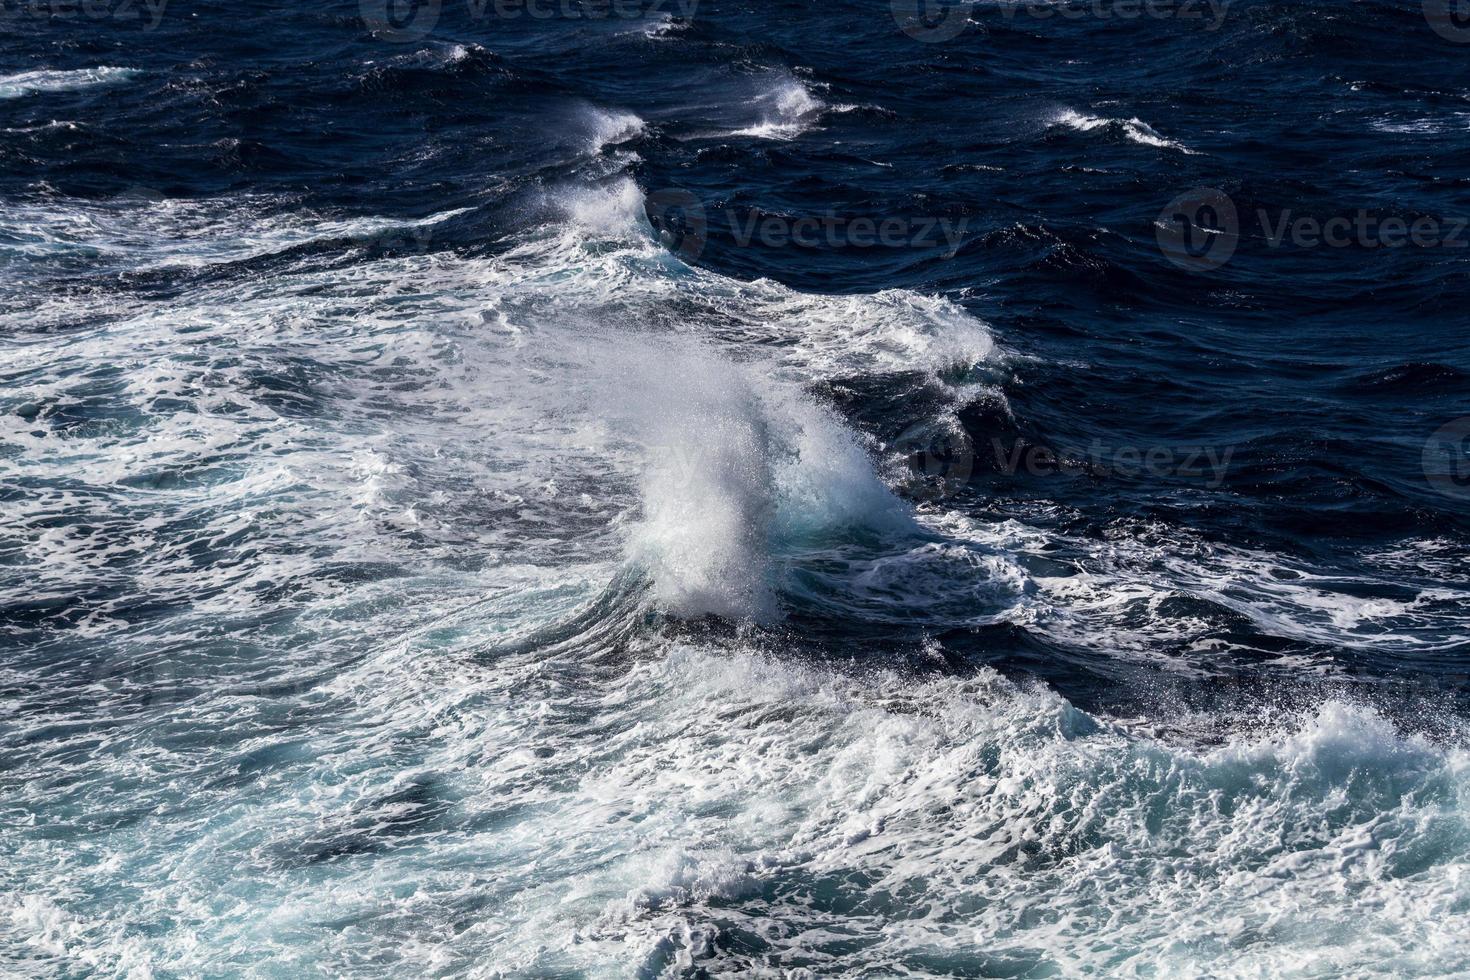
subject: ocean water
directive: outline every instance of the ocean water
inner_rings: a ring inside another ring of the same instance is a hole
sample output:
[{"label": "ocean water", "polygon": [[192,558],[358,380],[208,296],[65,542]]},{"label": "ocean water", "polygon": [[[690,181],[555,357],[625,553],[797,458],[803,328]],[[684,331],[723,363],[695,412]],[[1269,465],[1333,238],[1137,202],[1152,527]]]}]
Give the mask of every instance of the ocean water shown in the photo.
[{"label": "ocean water", "polygon": [[7,0],[0,19],[0,975],[23,977],[618,977],[1465,976],[1470,968],[1470,30],[1455,4],[1337,0],[1196,4],[673,0],[261,3]]}]

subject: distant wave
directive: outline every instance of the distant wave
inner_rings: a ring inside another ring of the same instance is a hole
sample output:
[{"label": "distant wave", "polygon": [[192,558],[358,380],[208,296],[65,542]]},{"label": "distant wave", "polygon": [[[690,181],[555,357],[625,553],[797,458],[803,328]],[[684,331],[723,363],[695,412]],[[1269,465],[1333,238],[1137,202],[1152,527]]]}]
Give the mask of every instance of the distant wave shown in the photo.
[{"label": "distant wave", "polygon": [[620,111],[592,110],[590,114],[592,123],[591,148],[593,153],[597,153],[609,147],[624,143],[636,138],[644,132],[646,125],[643,119],[633,113]]},{"label": "distant wave", "polygon": [[14,99],[36,94],[69,91],[122,83],[136,77],[140,72],[135,69],[116,67],[98,67],[78,70],[36,70],[0,77],[0,99]]},{"label": "distant wave", "polygon": [[763,115],[758,123],[735,131],[731,135],[780,140],[790,140],[809,129],[827,107],[800,82],[789,78],[770,91],[758,96],[754,101],[762,110]]},{"label": "distant wave", "polygon": [[1069,128],[1078,132],[1088,133],[1102,131],[1119,133],[1128,140],[1141,144],[1173,150],[1194,156],[1197,152],[1177,141],[1166,138],[1149,125],[1136,117],[1126,119],[1110,118],[1081,113],[1067,108],[1050,118],[1049,125]]}]

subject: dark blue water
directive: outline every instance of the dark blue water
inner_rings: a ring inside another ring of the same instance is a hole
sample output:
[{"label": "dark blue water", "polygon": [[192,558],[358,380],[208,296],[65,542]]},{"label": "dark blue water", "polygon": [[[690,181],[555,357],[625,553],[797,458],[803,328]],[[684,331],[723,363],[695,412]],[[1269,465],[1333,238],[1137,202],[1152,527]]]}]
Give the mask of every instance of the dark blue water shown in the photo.
[{"label": "dark blue water", "polygon": [[1405,2],[961,4],[668,0],[299,4],[6,2],[0,9],[0,595],[4,842],[0,850],[0,961],[19,975],[915,976],[1456,974],[1470,968],[1465,715],[1470,667],[1470,27],[1454,4]]}]

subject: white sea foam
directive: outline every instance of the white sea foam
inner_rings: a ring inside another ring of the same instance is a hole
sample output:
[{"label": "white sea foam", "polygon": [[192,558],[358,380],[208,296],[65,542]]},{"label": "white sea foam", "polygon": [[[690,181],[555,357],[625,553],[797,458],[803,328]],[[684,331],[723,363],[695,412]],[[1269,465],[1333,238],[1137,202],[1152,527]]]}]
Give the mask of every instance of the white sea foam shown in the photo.
[{"label": "white sea foam", "polygon": [[[1221,647],[1208,638],[1218,637],[1230,617],[1241,617],[1263,636],[1385,654],[1411,647],[1422,655],[1454,652],[1470,640],[1470,589],[1450,578],[1437,585],[1416,584],[1410,598],[1387,598],[1382,593],[1402,593],[1407,585],[1404,564],[1392,564],[1384,575],[1328,575],[1306,563],[1270,553],[1201,540],[1183,529],[1141,526],[1102,544],[1010,520],[996,525],[952,512],[927,518],[941,534],[1026,561],[1025,556],[1073,556],[1050,574],[1030,575],[1031,597],[1015,613],[1026,616],[1029,627],[1066,643],[1087,644],[1105,634],[1110,652],[1132,659],[1149,660],[1168,670],[1193,671],[1213,666]],[[1329,671],[1332,665],[1308,659],[1297,664],[1301,671]],[[1161,652],[1197,644],[1198,658]],[[1434,574],[1420,564],[1420,574]]]},{"label": "white sea foam", "polygon": [[1470,113],[1456,112],[1445,116],[1410,119],[1386,117],[1372,120],[1369,124],[1374,131],[1393,134],[1416,135],[1427,135],[1451,132],[1462,132],[1470,127]]},{"label": "white sea foam", "polygon": [[0,77],[0,99],[13,99],[36,94],[62,92],[122,83],[138,76],[140,72],[135,69],[116,67],[98,67],[85,69],[67,70],[34,70]]},{"label": "white sea foam", "polygon": [[[1464,735],[1441,725],[1432,743],[1355,704],[1332,701],[1283,715],[1212,718],[1218,742],[1147,735],[984,671],[965,678],[794,665],[779,630],[741,629],[725,648],[672,640],[617,583],[643,571],[652,601],[674,615],[778,620],[791,570],[832,586],[857,616],[906,609],[938,628],[1020,620],[1137,658],[1124,608],[1190,589],[1273,628],[1371,644],[1384,624],[1465,606],[1462,594],[1337,602],[1365,585],[1285,575],[1279,559],[1142,533],[1099,540],[925,512],[914,519],[879,480],[870,444],[807,393],[812,381],[903,375],[952,411],[1002,358],[984,325],[954,304],[901,291],[847,298],[731,279],[687,264],[656,244],[632,181],[550,194],[546,220],[494,257],[449,251],[297,264],[279,274],[187,282],[163,305],[136,291],[70,290],[63,306],[43,297],[0,332],[0,478],[27,489],[6,503],[5,539],[22,573],[11,607],[32,619],[65,612],[67,649],[20,647],[0,667],[12,717],[44,722],[5,734],[7,858],[0,866],[0,958],[26,973],[137,976],[278,970],[351,974],[369,963],[403,974],[590,974],[763,971],[1084,974],[1464,973],[1470,855]],[[136,259],[202,225],[144,198],[136,202]],[[86,215],[62,248],[109,263],[112,230]],[[1378,556],[1388,577],[1443,548],[1427,540]],[[281,214],[225,202],[217,215]],[[1076,575],[1064,575],[1064,552],[1084,554]]]},{"label": "white sea foam", "polygon": [[[53,316],[97,324],[54,344],[16,348],[5,380],[43,410],[35,425],[6,426],[27,445],[26,470],[105,485],[143,481],[136,493],[90,500],[98,525],[123,528],[148,496],[148,474],[198,473],[166,497],[192,514],[232,499],[235,516],[255,513],[274,494],[300,483],[281,534],[307,534],[346,554],[396,563],[406,556],[391,542],[405,532],[426,540],[426,556],[467,540],[450,513],[467,506],[494,516],[472,534],[487,556],[518,536],[563,548],[546,530],[598,515],[601,543],[579,546],[589,556],[625,552],[651,571],[658,597],[671,612],[763,619],[773,613],[768,581],[784,546],[829,527],[874,531],[897,526],[898,505],[876,477],[870,446],[801,394],[802,385],[831,371],[918,370],[937,385],[984,362],[993,349],[984,326],[950,305],[899,292],[859,299],[802,294],[773,283],[741,283],[674,262],[652,239],[636,184],[619,182],[554,196],[558,217],[495,260],[425,254],[240,281],[180,297],[165,310],[122,294],[73,295],[64,306],[26,312],[33,327]],[[190,264],[254,256],[323,236],[348,236],[364,229],[302,223],[288,232],[263,218],[240,224],[253,208],[140,200],[123,205],[30,213],[15,224],[50,237],[21,247],[63,250],[93,264]],[[266,549],[258,561],[204,573],[186,560],[155,555],[150,583],[161,590],[215,579],[216,591],[199,608],[245,603],[262,586],[331,590],[299,555]],[[92,575],[115,578],[118,555],[104,540],[46,531],[26,545],[45,572],[33,586],[38,595]],[[37,493],[17,520],[40,521],[65,502]],[[121,365],[106,386],[72,371],[77,364]],[[458,500],[428,486],[473,479],[477,493]],[[113,421],[97,426],[70,426],[70,404]],[[212,244],[212,230],[233,222],[238,235]],[[201,519],[206,530],[237,519],[224,512]],[[670,355],[684,368],[667,375]]]},{"label": "white sea foam", "polygon": [[[661,721],[639,726],[613,769],[586,787],[594,800],[639,800],[616,824],[639,837],[627,859],[580,879],[567,890],[585,898],[624,889],[580,935],[609,950],[631,944],[651,972],[685,955],[733,972],[756,967],[738,943],[712,944],[711,937],[760,927],[765,963],[820,962],[824,973],[844,973],[878,959],[911,972],[957,972],[966,964],[1007,962],[1032,971],[1188,974],[1269,970],[1284,963],[1393,972],[1434,963],[1442,970],[1470,960],[1451,938],[1468,923],[1456,897],[1465,871],[1467,755],[1399,734],[1384,719],[1362,708],[1335,702],[1281,720],[1278,729],[1203,751],[1132,736],[1077,711],[1055,695],[1016,689],[994,677],[936,681],[870,674],[854,681],[749,655],[724,657],[688,648],[646,668],[635,689],[658,691]],[[585,954],[565,942],[528,956],[529,929],[511,940],[525,967],[569,967]],[[594,835],[598,809],[574,807]],[[725,737],[732,718],[745,719],[739,741]],[[739,900],[754,893],[763,898],[748,909]]]},{"label": "white sea foam", "polygon": [[[885,468],[882,449],[847,429],[800,394],[810,382],[898,373],[928,391],[925,423],[943,427],[942,412],[991,395],[989,373],[1003,359],[984,325],[951,303],[898,290],[867,296],[822,296],[764,281],[742,282],[685,265],[654,242],[637,185],[624,180],[552,195],[553,215],[518,246],[493,259],[427,254],[241,282],[182,296],[164,311],[129,293],[74,293],[23,308],[29,328],[78,323],[46,344],[13,346],[4,379],[13,396],[41,409],[34,423],[3,414],[5,435],[34,479],[50,473],[102,487],[143,480],[134,504],[152,499],[147,474],[199,473],[168,497],[221,534],[231,511],[201,517],[223,499],[247,515],[299,480],[317,488],[299,499],[281,533],[312,533],[349,553],[399,558],[395,535],[409,531],[433,543],[481,539],[486,554],[523,534],[555,556],[566,546],[543,528],[603,522],[580,546],[603,562],[628,554],[645,561],[669,610],[767,619],[786,570],[801,565],[797,515],[815,515],[812,527],[872,528],[882,507],[843,503],[845,492],[873,502],[874,470],[899,481],[905,467]],[[895,541],[893,558],[852,557],[832,592],[876,615],[864,589],[896,588],[949,624],[1019,618],[1070,643],[1106,635],[1117,657],[1149,657],[1171,642],[1185,647],[1219,636],[1219,615],[1241,615],[1272,636],[1367,649],[1451,650],[1470,633],[1463,583],[1394,588],[1401,571],[1344,582],[1270,556],[1184,540],[1176,528],[1101,543],[1017,525],[964,522],[951,515],[931,527],[959,550],[926,552]],[[183,206],[141,198],[103,220],[87,205],[36,213],[11,227],[50,228],[52,243],[96,262],[199,262],[271,251],[289,243],[261,217],[238,224],[235,241],[222,234],[233,220],[270,211],[231,203],[209,219],[202,201]],[[74,500],[39,492],[14,505],[36,568],[35,594],[58,594],[90,576],[117,579],[118,541],[50,527],[48,514],[80,506],[97,526],[122,528],[133,520],[129,495],[90,495]],[[296,554],[265,549],[258,565],[217,569],[220,608],[245,602],[265,582],[326,589]],[[184,554],[154,557],[153,586],[185,589],[201,575]],[[1022,573],[1010,556],[1045,559],[1061,546],[1078,556],[1066,571]],[[718,417],[748,454],[708,447],[697,418]],[[724,532],[677,534],[683,514],[708,515]],[[472,499],[430,489],[439,479],[474,481]],[[940,578],[974,575],[974,585],[930,597]],[[492,515],[472,535],[463,528],[464,506]],[[1211,603],[1217,622],[1187,604],[1165,615],[1177,597]],[[666,427],[624,424],[640,415],[635,396],[648,398],[643,414]],[[634,347],[649,367],[608,354]],[[122,259],[113,250],[121,233],[136,236]],[[306,221],[293,242],[323,233]],[[973,615],[967,617],[954,596],[973,596]],[[722,581],[733,584],[729,598],[712,597]],[[446,457],[444,445],[474,452]]]},{"label": "white sea foam", "polygon": [[[50,863],[51,874],[7,893],[8,950],[22,962],[189,973],[299,956],[323,970],[381,957],[414,974],[491,963],[509,973],[605,973],[694,969],[733,974],[817,964],[824,974],[850,974],[877,960],[909,973],[953,975],[1008,964],[1011,972],[1082,974],[1453,973],[1470,968],[1464,945],[1470,756],[1402,732],[1372,710],[1336,701],[1285,714],[1213,748],[1137,735],[1036,688],[1019,688],[986,671],[967,678],[921,678],[878,670],[849,676],[752,651],[674,645],[614,670],[541,650],[477,666],[464,644],[512,609],[499,598],[457,616],[430,657],[420,644],[394,649],[312,697],[327,718],[267,757],[260,742],[215,724],[213,743],[248,775],[252,807],[190,795],[191,807],[211,806],[211,819],[187,821],[164,804],[195,784],[162,753],[113,753],[109,778],[128,781],[134,802],[161,811],[149,824],[175,845],[142,861],[127,827],[94,834],[83,860]],[[38,867],[71,843],[39,834],[22,838],[17,859]],[[91,903],[85,920],[70,910],[125,879],[129,898]],[[433,813],[451,801],[456,834],[439,834]],[[205,717],[203,704],[178,708],[177,728]]]},{"label": "white sea foam", "polygon": [[657,359],[655,372],[635,368],[625,410],[631,413],[648,459],[642,483],[643,522],[632,540],[633,558],[651,573],[661,606],[681,616],[713,615],[769,621],[777,616],[770,569],[779,452],[758,395],[737,367],[706,358],[666,355]]},{"label": "white sea foam", "polygon": [[44,200],[12,203],[0,210],[0,262],[24,260],[42,268],[51,263],[61,273],[70,268],[90,272],[195,267],[247,260],[322,241],[401,240],[426,246],[431,241],[434,226],[468,210],[456,209],[418,219],[400,220],[376,217],[348,218],[317,216],[295,209],[283,213],[259,199],[241,198],[221,206],[218,202],[168,198],[141,186],[110,200],[87,202]]}]

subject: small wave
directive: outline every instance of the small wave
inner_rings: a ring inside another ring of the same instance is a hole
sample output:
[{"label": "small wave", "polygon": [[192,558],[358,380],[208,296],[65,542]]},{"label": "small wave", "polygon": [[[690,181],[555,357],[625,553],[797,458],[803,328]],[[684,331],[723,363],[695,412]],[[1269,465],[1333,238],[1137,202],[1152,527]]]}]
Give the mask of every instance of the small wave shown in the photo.
[{"label": "small wave", "polygon": [[688,30],[690,23],[686,18],[677,16],[668,12],[661,12],[655,20],[643,28],[642,32],[645,37],[652,40],[665,40],[673,37]]},{"label": "small wave", "polygon": [[735,131],[729,135],[780,140],[790,140],[808,130],[828,107],[796,79],[786,79],[770,91],[759,96],[753,101],[764,112],[759,123]]},{"label": "small wave", "polygon": [[1083,133],[1100,132],[1117,132],[1129,140],[1144,145],[1173,150],[1190,155],[1197,155],[1195,151],[1181,143],[1164,137],[1148,124],[1136,117],[1125,119],[1108,118],[1080,113],[1067,108],[1049,119],[1049,125],[1065,127]]},{"label": "small wave", "polygon": [[13,99],[41,93],[61,92],[122,83],[135,77],[141,73],[135,69],[116,67],[97,67],[88,69],[68,70],[38,70],[0,77],[0,99]]},{"label": "small wave", "polygon": [[592,154],[599,153],[608,148],[634,140],[645,132],[646,124],[642,118],[630,112],[606,110],[590,110],[592,134],[590,138]]},{"label": "small wave", "polygon": [[496,55],[481,45],[472,43],[442,43],[392,59],[387,64],[400,67],[450,68],[476,61],[494,63],[498,60]]}]

